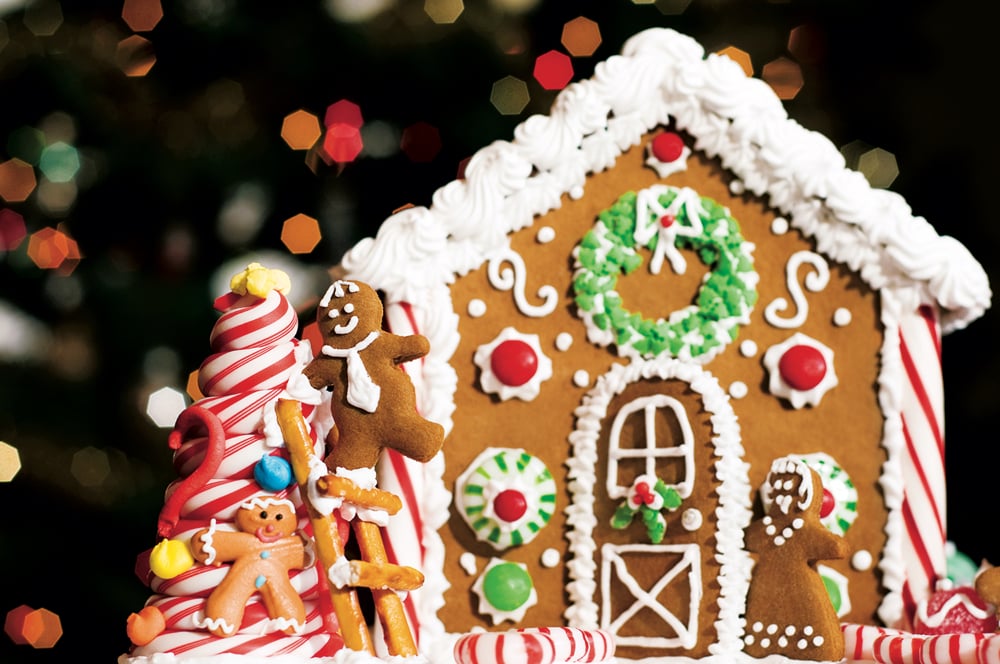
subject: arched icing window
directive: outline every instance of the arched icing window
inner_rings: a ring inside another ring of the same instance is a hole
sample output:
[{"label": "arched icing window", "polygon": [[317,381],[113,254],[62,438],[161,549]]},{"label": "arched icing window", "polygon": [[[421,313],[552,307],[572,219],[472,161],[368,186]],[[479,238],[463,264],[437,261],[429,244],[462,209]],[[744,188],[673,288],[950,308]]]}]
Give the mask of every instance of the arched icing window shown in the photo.
[{"label": "arched icing window", "polygon": [[[665,482],[667,486],[675,488],[683,499],[690,496],[694,474],[694,437],[685,408],[677,399],[663,394],[657,394],[634,399],[621,408],[615,417],[609,435],[607,490],[610,499],[620,499],[625,497],[630,487],[619,483],[619,461],[626,459],[640,459],[643,463],[645,475],[656,475],[657,459],[676,458],[683,462],[683,477],[676,483]],[[627,418],[638,411],[642,411],[645,445],[637,444],[633,447],[621,447],[622,429]],[[673,436],[665,435],[666,440],[659,444],[656,427],[657,410],[668,407],[677,419],[682,436],[681,441],[668,440]]]}]

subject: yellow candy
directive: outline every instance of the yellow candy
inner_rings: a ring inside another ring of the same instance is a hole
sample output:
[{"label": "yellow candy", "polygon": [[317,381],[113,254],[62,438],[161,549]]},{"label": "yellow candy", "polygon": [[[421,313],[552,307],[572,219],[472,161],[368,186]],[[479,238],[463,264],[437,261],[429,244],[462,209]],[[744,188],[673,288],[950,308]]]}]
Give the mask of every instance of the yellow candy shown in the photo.
[{"label": "yellow candy", "polygon": [[157,576],[163,579],[170,579],[190,569],[194,564],[194,560],[186,542],[180,540],[164,539],[154,546],[151,552],[149,562],[151,571]]},{"label": "yellow candy", "polygon": [[249,264],[244,271],[233,276],[230,283],[230,287],[233,292],[241,295],[250,294],[263,298],[272,290],[287,294],[291,286],[289,277],[283,270],[267,268],[257,262]]}]

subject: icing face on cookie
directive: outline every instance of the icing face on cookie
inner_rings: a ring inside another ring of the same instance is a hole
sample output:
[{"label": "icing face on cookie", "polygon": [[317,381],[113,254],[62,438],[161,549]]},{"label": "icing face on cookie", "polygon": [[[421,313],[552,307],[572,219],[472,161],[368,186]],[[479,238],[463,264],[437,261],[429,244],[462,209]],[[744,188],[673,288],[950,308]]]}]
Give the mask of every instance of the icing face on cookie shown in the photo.
[{"label": "icing face on cookie", "polygon": [[364,298],[364,294],[358,295],[361,289],[358,283],[350,281],[338,280],[329,287],[319,305],[321,309],[326,309],[325,321],[321,319],[320,324],[325,334],[330,334],[339,336],[350,335],[357,327],[360,320],[356,310],[355,296]]},{"label": "icing face on cookie", "polygon": [[263,543],[267,544],[275,542],[284,537],[290,536],[297,529],[297,524],[293,504],[288,500],[268,498],[257,498],[252,501],[244,504],[236,516],[235,523],[242,532],[252,533]]}]

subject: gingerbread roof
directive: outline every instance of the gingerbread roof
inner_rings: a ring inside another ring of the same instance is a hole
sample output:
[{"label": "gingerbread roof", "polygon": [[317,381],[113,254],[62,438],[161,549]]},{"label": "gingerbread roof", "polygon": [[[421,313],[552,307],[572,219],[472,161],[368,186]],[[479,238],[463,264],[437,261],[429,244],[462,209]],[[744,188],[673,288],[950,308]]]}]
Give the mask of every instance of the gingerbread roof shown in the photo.
[{"label": "gingerbread roof", "polygon": [[516,128],[513,141],[497,141],[477,151],[468,164],[464,177],[436,190],[430,207],[411,207],[389,217],[374,238],[365,239],[344,256],[343,265],[352,276],[382,288],[392,300],[448,307],[446,285],[486,261],[492,253],[506,246],[507,234],[530,225],[536,217],[560,206],[563,195],[583,197],[587,175],[611,168],[619,156],[653,128],[670,123],[693,137],[695,148],[718,160],[736,177],[732,188],[763,196],[803,234],[814,239],[818,250],[853,270],[873,289],[889,288],[913,304],[934,302],[940,307],[942,332],[960,329],[983,314],[991,303],[991,292],[984,269],[956,239],[940,235],[895,192],[872,188],[862,174],[846,167],[844,158],[830,140],[789,118],[779,98],[763,80],[748,77],[737,63],[723,55],[709,53],[693,39],[662,27],[639,33],[627,41],[621,53],[598,65],[592,78],[573,83],[559,94],[549,115],[533,115]]}]

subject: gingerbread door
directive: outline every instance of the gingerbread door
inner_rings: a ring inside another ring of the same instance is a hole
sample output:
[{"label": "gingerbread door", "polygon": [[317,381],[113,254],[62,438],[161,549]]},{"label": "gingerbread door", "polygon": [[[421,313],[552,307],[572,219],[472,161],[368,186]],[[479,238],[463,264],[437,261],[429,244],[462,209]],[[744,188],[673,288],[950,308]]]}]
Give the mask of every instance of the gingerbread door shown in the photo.
[{"label": "gingerbread door", "polygon": [[571,519],[570,545],[577,563],[571,566],[570,599],[573,605],[568,613],[580,626],[599,627],[615,634],[617,656],[627,659],[668,656],[703,657],[711,644],[739,636],[716,629],[720,621],[736,623],[745,593],[749,558],[742,548],[742,533],[751,516],[746,501],[749,488],[737,420],[719,383],[699,366],[667,359],[613,366],[584,397],[572,438],[572,456],[568,463],[573,505],[567,512],[592,504],[594,520]]}]

